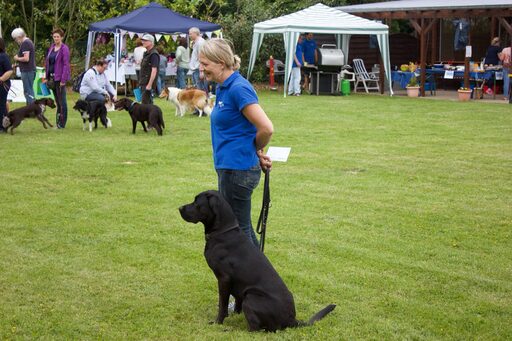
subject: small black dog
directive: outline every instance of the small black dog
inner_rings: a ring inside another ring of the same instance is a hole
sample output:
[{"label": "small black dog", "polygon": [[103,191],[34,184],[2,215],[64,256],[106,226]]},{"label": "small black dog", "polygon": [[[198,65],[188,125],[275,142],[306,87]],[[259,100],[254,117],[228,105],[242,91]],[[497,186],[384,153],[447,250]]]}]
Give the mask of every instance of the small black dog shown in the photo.
[{"label": "small black dog", "polygon": [[92,132],[92,122],[94,122],[94,129],[96,129],[98,125],[97,124],[99,118],[102,124],[106,128],[112,126],[110,120],[107,116],[107,110],[104,102],[98,101],[92,101],[78,100],[73,108],[79,112],[83,120],[83,130],[87,129],[86,128],[86,121],[89,120],[89,131]]},{"label": "small black dog", "polygon": [[184,220],[193,223],[202,222],[205,230],[206,242],[204,253],[207,263],[214,273],[218,281],[219,297],[219,309],[216,322],[222,324],[224,319],[228,314],[228,303],[230,294],[235,297],[235,312],[239,313],[243,311],[251,331],[263,330],[274,331],[292,327],[311,325],[325,316],[335,308],[334,304],[328,305],[310,318],[308,322],[297,321],[293,296],[279,275],[266,257],[249,239],[240,229],[236,218],[230,206],[217,191],[206,191],[197,195],[193,203],[180,207],[179,211]]},{"label": "small black dog", "polygon": [[141,122],[143,128],[146,133],[147,131],[145,122],[148,122],[148,128],[154,127],[157,131],[158,135],[162,135],[162,129],[165,128],[162,111],[158,106],[150,104],[140,104],[131,100],[127,98],[122,98],[115,102],[115,110],[127,110],[131,117],[132,121],[133,128],[132,133],[135,134],[136,126],[137,122]]},{"label": "small black dog", "polygon": [[52,98],[41,98],[26,106],[10,111],[4,118],[2,124],[6,131],[6,133],[10,127],[12,136],[15,128],[18,127],[25,118],[36,118],[42,123],[44,128],[47,129],[46,122],[50,127],[54,127],[53,126],[44,115],[47,105],[51,108],[55,108],[56,106]]}]

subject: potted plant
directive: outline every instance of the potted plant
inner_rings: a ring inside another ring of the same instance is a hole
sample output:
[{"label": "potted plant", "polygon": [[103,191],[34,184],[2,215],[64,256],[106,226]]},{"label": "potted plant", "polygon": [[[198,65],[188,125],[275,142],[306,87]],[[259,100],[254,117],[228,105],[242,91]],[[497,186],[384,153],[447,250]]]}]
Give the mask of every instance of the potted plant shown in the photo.
[{"label": "potted plant", "polygon": [[408,97],[418,97],[419,95],[419,88],[415,74],[413,74],[409,81],[408,85],[407,83],[406,89]]},{"label": "potted plant", "polygon": [[471,97],[472,90],[468,88],[462,87],[458,89],[458,95],[459,101],[469,101]]}]

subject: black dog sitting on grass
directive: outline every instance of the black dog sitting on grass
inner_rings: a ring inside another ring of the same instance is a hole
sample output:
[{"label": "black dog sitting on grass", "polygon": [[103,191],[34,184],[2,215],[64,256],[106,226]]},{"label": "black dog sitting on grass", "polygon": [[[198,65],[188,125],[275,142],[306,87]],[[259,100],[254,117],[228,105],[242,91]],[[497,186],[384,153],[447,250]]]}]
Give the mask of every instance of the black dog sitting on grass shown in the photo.
[{"label": "black dog sitting on grass", "polygon": [[83,130],[87,129],[86,128],[86,122],[89,121],[89,131],[92,132],[92,122],[94,122],[94,129],[97,129],[98,123],[98,117],[105,128],[113,126],[112,125],[110,120],[107,116],[107,110],[104,102],[98,101],[92,101],[78,100],[73,108],[78,111],[81,115],[83,122]]},{"label": "black dog sitting on grass", "polygon": [[230,294],[235,297],[235,312],[239,313],[243,311],[249,326],[250,331],[264,330],[271,331],[281,330],[290,327],[296,327],[310,325],[321,319],[334,309],[335,305],[328,305],[310,318],[308,322],[297,321],[293,296],[279,275],[266,257],[249,239],[240,229],[236,218],[230,206],[217,191],[206,191],[197,195],[193,203],[178,208],[184,221],[195,223],[202,222],[205,230],[206,243],[204,255],[209,266],[217,277],[219,293],[219,309],[216,322],[222,324],[228,313],[228,303]]},{"label": "black dog sitting on grass", "polygon": [[44,115],[47,106],[51,108],[55,108],[56,106],[52,98],[42,98],[36,100],[32,103],[23,107],[10,111],[6,116],[5,114],[2,124],[6,131],[6,133],[10,127],[11,131],[11,135],[13,135],[14,128],[18,127],[25,118],[36,118],[42,123],[44,128],[47,129],[46,123],[51,127],[53,126]]},{"label": "black dog sitting on grass", "polygon": [[158,135],[162,135],[162,130],[165,126],[161,109],[157,106],[152,104],[140,104],[131,100],[127,98],[122,98],[115,102],[115,110],[127,110],[130,115],[132,122],[133,128],[132,133],[135,134],[137,122],[141,122],[143,128],[146,133],[147,131],[145,123],[148,122],[148,128],[155,128],[158,134]]}]

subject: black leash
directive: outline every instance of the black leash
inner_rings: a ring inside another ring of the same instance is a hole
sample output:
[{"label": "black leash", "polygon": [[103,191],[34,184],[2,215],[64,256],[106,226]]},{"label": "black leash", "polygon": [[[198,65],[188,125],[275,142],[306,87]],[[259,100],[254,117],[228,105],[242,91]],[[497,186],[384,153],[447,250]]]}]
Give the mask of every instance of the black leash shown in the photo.
[{"label": "black leash", "polygon": [[269,169],[265,170],[265,175],[263,193],[263,200],[260,215],[258,220],[257,229],[256,228],[257,233],[261,235],[260,240],[260,248],[262,252],[264,252],[265,240],[266,231],[268,214],[271,202],[270,198],[269,177]]}]

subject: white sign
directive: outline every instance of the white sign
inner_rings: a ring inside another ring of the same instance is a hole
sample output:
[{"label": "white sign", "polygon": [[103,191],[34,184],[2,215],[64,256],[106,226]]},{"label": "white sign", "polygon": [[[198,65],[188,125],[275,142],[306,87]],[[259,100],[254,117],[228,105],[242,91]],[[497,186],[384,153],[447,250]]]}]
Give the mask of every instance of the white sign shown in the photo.
[{"label": "white sign", "polygon": [[269,147],[266,155],[269,156],[272,161],[275,161],[286,162],[290,153],[291,149],[291,147]]},{"label": "white sign", "polygon": [[11,80],[11,86],[7,96],[7,100],[14,102],[26,102],[26,100],[24,96],[23,85],[22,80]]},{"label": "white sign", "polygon": [[453,79],[454,77],[454,71],[452,70],[446,70],[444,74],[444,78],[447,79]]},{"label": "white sign", "polygon": [[466,48],[465,57],[470,58],[472,57],[472,46],[466,46]]}]

